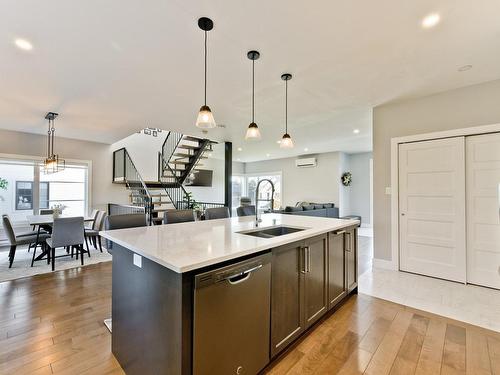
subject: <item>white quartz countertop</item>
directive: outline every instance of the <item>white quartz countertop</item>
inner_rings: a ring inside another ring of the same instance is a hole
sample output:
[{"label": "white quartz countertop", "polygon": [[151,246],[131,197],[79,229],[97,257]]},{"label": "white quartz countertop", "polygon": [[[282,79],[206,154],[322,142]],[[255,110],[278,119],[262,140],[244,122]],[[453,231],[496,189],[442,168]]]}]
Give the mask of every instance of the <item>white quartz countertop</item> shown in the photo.
[{"label": "white quartz countertop", "polygon": [[264,228],[282,225],[307,229],[290,234],[268,238],[261,238],[243,234],[237,232],[255,230],[255,218],[251,216],[154,226],[114,230],[101,232],[101,236],[178,273],[183,273],[262,251],[332,231],[359,224],[359,220],[345,220],[328,218],[278,214],[264,214],[258,228]]}]

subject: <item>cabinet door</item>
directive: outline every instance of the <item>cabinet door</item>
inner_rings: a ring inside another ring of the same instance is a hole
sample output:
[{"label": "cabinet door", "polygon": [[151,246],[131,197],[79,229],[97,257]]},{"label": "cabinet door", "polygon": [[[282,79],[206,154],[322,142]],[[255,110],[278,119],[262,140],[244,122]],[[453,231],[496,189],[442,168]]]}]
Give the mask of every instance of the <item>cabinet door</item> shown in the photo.
[{"label": "cabinet door", "polygon": [[303,242],[301,242],[285,245],[272,250],[272,274],[271,309],[271,356],[275,356],[302,333],[304,329],[304,316],[303,312],[304,294],[303,282],[304,272],[303,252],[304,254]]},{"label": "cabinet door", "polygon": [[313,324],[317,320],[328,310],[328,303],[327,282],[328,278],[327,269],[328,264],[327,261],[327,235],[323,235],[306,240],[304,245],[305,257],[305,272],[304,282],[305,310],[306,328]]},{"label": "cabinet door", "polygon": [[347,292],[350,292],[357,287],[358,277],[357,240],[357,228],[352,228],[346,231],[345,236],[345,243],[346,265],[346,276]]},{"label": "cabinet door", "polygon": [[344,237],[345,231],[341,231],[329,233],[328,268],[328,292],[329,310],[339,303],[346,294],[346,281],[345,270],[346,266],[344,245]]}]

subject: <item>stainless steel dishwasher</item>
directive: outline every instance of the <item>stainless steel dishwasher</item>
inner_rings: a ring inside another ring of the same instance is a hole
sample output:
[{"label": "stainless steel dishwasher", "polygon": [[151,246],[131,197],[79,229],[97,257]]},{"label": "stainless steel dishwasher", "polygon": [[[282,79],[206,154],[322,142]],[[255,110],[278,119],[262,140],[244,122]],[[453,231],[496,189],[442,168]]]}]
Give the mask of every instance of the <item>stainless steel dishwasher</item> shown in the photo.
[{"label": "stainless steel dishwasher", "polygon": [[233,375],[255,375],[269,362],[270,318],[271,253],[254,258],[212,271],[195,275],[193,350],[193,374],[198,375]]}]

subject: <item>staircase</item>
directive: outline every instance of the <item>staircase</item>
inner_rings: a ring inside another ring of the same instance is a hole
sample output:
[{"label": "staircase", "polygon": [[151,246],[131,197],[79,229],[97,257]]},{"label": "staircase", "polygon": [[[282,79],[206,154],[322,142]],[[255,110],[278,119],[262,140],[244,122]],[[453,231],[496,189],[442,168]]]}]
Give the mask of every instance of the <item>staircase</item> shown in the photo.
[{"label": "staircase", "polygon": [[[169,132],[158,155],[158,181],[144,181],[140,175],[126,149],[122,148],[114,152],[113,177],[113,183],[125,184],[130,191],[130,204],[144,208],[150,224],[160,224],[163,219],[163,215],[167,210],[192,208],[193,202],[187,198],[187,192],[183,185],[193,179],[199,167],[203,166],[202,161],[208,158],[208,153],[212,151],[212,146],[217,142],[173,132]],[[211,203],[205,203],[201,208],[224,206],[223,204]]]},{"label": "staircase", "polygon": [[208,158],[207,153],[212,152],[212,146],[216,143],[207,139],[202,139],[173,132],[170,132],[163,144],[161,153],[159,153],[159,180],[168,196],[173,206],[177,209],[181,209],[190,208],[191,204],[186,198],[187,191],[182,185],[192,179],[197,172],[199,167],[203,166],[202,161]]},{"label": "staircase", "polygon": [[135,206],[143,207],[148,221],[150,224],[152,221],[152,196],[146,184],[134,164],[130,156],[125,148],[122,148],[113,152],[113,183],[124,184],[130,192],[130,203]]}]

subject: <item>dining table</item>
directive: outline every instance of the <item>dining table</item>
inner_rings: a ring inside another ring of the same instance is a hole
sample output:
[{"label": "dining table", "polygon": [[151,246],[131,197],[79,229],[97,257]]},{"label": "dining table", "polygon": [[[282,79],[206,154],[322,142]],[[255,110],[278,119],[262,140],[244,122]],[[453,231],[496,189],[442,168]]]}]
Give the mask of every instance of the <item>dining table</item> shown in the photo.
[{"label": "dining table", "polygon": [[[38,226],[35,247],[36,252],[36,247],[39,243],[39,238],[42,226],[51,225],[54,223],[54,216],[51,214],[47,214],[43,215],[28,215],[27,220],[30,226]],[[45,255],[47,255],[47,250],[42,245],[42,253],[32,260],[31,266],[33,267],[34,261],[42,260]],[[92,223],[95,219],[94,217],[84,216],[84,223]],[[57,218],[65,218],[76,217],[70,215],[61,215]]]}]

